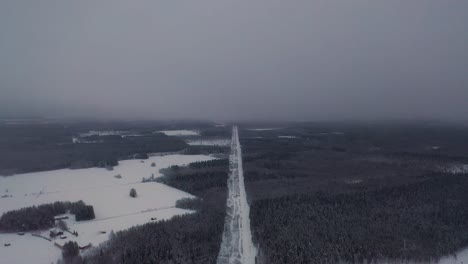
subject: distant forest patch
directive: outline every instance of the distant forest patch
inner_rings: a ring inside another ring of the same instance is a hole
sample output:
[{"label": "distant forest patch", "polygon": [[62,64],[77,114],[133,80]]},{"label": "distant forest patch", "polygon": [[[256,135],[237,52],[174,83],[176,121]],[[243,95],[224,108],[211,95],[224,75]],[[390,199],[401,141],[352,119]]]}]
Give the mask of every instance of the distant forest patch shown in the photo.
[{"label": "distant forest patch", "polygon": [[58,202],[23,208],[16,210],[5,212],[0,218],[0,230],[8,232],[31,231],[54,227],[55,222],[55,216],[69,212],[75,215],[76,221],[81,221],[94,219],[95,217],[93,206],[87,205],[82,201],[76,202]]},{"label": "distant forest patch", "polygon": [[183,150],[189,146],[183,140],[176,137],[170,137],[160,133],[154,134],[142,129],[139,136],[122,136],[118,135],[90,136],[89,143],[74,143],[73,138],[80,133],[87,132],[89,128],[85,125],[67,126],[55,124],[41,125],[0,126],[0,175],[9,175],[22,173],[67,168],[74,169],[92,167],[111,167],[117,165],[119,160],[135,158],[145,158],[147,153],[158,152],[171,152]]}]

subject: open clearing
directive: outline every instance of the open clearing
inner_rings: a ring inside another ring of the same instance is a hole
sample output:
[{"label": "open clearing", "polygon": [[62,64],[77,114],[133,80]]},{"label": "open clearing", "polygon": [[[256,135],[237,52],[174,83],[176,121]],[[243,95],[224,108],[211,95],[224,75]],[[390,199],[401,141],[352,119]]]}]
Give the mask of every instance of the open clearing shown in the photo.
[{"label": "open clearing", "polygon": [[191,130],[164,130],[162,131],[158,131],[156,132],[162,133],[168,136],[198,136],[201,134],[197,131]]},{"label": "open clearing", "polygon": [[[152,222],[151,218],[159,220],[168,219],[176,215],[189,213],[193,211],[174,208],[176,201],[182,198],[189,198],[194,196],[160,183],[152,182],[142,183],[142,178],[160,177],[159,169],[175,165],[183,166],[193,162],[211,160],[215,157],[203,155],[167,155],[165,156],[153,156],[146,160],[128,160],[122,161],[111,171],[100,168],[94,168],[74,170],[67,169],[23,174],[7,177],[0,177],[0,197],[0,213],[24,207],[60,201],[76,201],[81,200],[94,207],[96,219],[88,221],[75,222],[73,216],[66,220],[70,231],[76,230],[80,236],[76,237],[66,232],[67,239],[57,239],[51,242],[27,233],[23,237],[16,234],[0,234],[0,254],[2,263],[50,263],[57,260],[61,255],[60,249],[54,246],[54,241],[61,245],[68,240],[77,241],[81,247],[91,243],[95,246],[107,240],[110,232],[126,229],[132,226]],[[137,198],[129,197],[130,188],[135,188],[138,194]],[[49,229],[35,233],[48,237]],[[10,247],[4,247],[5,243],[11,243]]]},{"label": "open clearing", "polygon": [[277,130],[284,129],[280,127],[272,127],[270,128],[249,128],[246,130],[255,131],[266,131]]}]

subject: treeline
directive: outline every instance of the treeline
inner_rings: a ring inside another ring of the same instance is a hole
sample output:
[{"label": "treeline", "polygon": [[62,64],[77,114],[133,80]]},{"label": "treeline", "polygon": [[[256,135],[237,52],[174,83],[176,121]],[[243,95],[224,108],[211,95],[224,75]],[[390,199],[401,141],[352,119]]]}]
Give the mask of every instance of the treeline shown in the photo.
[{"label": "treeline", "polygon": [[409,260],[428,262],[456,252],[468,244],[468,175],[438,174],[440,175],[429,175],[423,182],[381,189],[377,191],[359,192],[335,195],[320,193],[312,195],[295,195],[272,199],[258,200],[251,205],[251,221],[255,242],[259,244],[260,250],[259,259],[263,263],[337,263],[341,261],[349,263],[362,263],[385,259],[391,259],[403,262]]},{"label": "treeline", "polygon": [[162,181],[166,184],[193,194],[199,197],[194,199],[182,199],[177,202],[177,207],[198,210],[194,213],[175,217],[169,220],[146,224],[116,233],[115,237],[103,246],[95,250],[93,254],[87,255],[81,262],[88,264],[121,264],[148,264],[152,263],[165,264],[183,263],[188,264],[215,264],[221,242],[224,224],[227,187],[228,165],[220,163],[219,166],[210,166],[198,168],[189,168],[173,167],[165,171],[166,176],[162,176]]},{"label": "treeline", "polygon": [[159,182],[170,186],[187,192],[196,195],[202,194],[207,188],[224,188],[226,184],[228,172],[226,165],[226,169],[220,169],[216,167],[206,168],[202,169],[198,169],[180,170],[180,173],[174,173],[178,170],[175,167],[173,172],[166,172],[165,176],[155,179]]},{"label": "treeline", "polygon": [[83,132],[81,128],[66,128],[62,125],[28,125],[26,126],[8,126],[0,128],[0,175],[4,175],[67,168],[109,167],[116,166],[119,160],[135,158],[146,158],[146,153],[159,152],[169,152],[180,151],[189,146],[183,140],[176,137],[170,137],[163,134],[145,134],[141,136],[130,137],[110,136],[95,136],[89,137],[96,143],[73,143],[72,138]]},{"label": "treeline", "polygon": [[200,155],[219,154],[228,154],[229,152],[229,148],[224,146],[190,146],[184,150],[184,154],[189,155]]},{"label": "treeline", "polygon": [[53,227],[55,223],[55,216],[69,212],[75,215],[76,221],[89,220],[94,219],[95,217],[93,206],[87,205],[82,201],[77,202],[57,202],[24,208],[7,212],[2,215],[0,219],[0,230],[8,232],[29,231],[44,229]]},{"label": "treeline", "polygon": [[214,160],[196,162],[192,163],[189,164],[189,168],[199,169],[200,168],[217,167],[228,166],[229,164],[229,160],[227,159],[212,159]]},{"label": "treeline", "polygon": [[158,134],[153,135],[150,135],[134,137],[118,137],[113,140],[106,140],[107,137],[116,137],[114,136],[101,136],[100,138],[105,140],[101,143],[91,144],[73,144],[69,146],[70,155],[69,168],[104,167],[110,167],[118,165],[118,160],[127,159],[148,159],[147,153],[156,152],[165,152],[178,151],[184,149],[187,145],[182,140],[164,135]]},{"label": "treeline", "polygon": [[206,128],[201,130],[201,136],[204,137],[214,137],[229,138],[232,136],[231,133],[231,127],[229,126],[225,126],[221,127],[212,127]]},{"label": "treeline", "polygon": [[203,206],[203,201],[199,198],[183,198],[176,201],[176,207],[178,208],[192,210],[200,210]]}]

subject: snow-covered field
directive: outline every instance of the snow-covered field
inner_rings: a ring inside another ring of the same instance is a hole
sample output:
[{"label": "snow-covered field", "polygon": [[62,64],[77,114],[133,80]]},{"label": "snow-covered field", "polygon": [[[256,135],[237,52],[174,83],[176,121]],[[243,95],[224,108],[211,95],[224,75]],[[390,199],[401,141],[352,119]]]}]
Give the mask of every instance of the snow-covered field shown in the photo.
[{"label": "snow-covered field", "polygon": [[[0,196],[7,196],[0,199],[0,214],[7,211],[29,206],[59,201],[76,201],[81,200],[94,207],[96,219],[88,221],[75,222],[73,217],[66,220],[71,231],[76,230],[79,234],[78,238],[66,233],[67,239],[50,242],[44,239],[31,236],[30,232],[22,236],[15,234],[0,234],[0,263],[51,263],[60,257],[61,251],[54,246],[54,242],[62,244],[70,239],[78,242],[81,247],[90,243],[96,245],[107,240],[111,230],[117,231],[152,221],[150,218],[167,219],[180,214],[190,213],[192,211],[175,208],[175,203],[178,199],[193,197],[192,195],[159,183],[153,182],[142,183],[142,178],[157,177],[161,176],[158,170],[174,165],[185,165],[193,162],[211,160],[215,157],[200,155],[167,155],[165,156],[153,156],[143,162],[139,160],[130,160],[122,161],[111,171],[100,168],[94,168],[74,170],[66,169],[42,172],[22,174],[8,177],[0,177]],[[138,194],[137,198],[129,197],[130,188],[135,188]],[[43,230],[40,234],[48,238],[49,230]],[[31,250],[35,253],[20,254]],[[10,247],[4,247],[5,243],[11,243]],[[154,162],[156,166],[150,166]]]},{"label": "snow-covered field", "polygon": [[283,129],[281,128],[249,128],[246,130],[257,131],[267,131],[276,130]]},{"label": "snow-covered field", "polygon": [[440,167],[440,170],[447,173],[460,174],[468,173],[468,164],[452,164],[444,167]]},{"label": "snow-covered field", "polygon": [[467,248],[463,250],[462,250],[455,255],[457,256],[448,256],[441,259],[438,264],[468,264],[468,248]]},{"label": "snow-covered field", "polygon": [[144,136],[143,134],[139,134],[131,131],[119,131],[115,130],[95,131],[94,130],[84,133],[80,133],[79,136],[72,137],[72,143],[78,144],[83,143],[81,144],[94,143],[101,143],[105,141],[99,140],[89,140],[86,138],[93,136],[97,136],[101,137],[108,136],[119,136],[123,138],[128,137],[133,137]]},{"label": "snow-covered field", "polygon": [[130,132],[126,131],[109,130],[101,131],[95,131],[93,130],[86,133],[82,133],[81,132],[80,137],[99,136],[108,136],[123,135]]},{"label": "snow-covered field", "polygon": [[197,131],[191,130],[164,130],[162,131],[156,131],[159,133],[163,133],[169,136],[198,136],[201,134]]},{"label": "snow-covered field", "polygon": [[230,166],[230,173],[228,181],[228,188],[227,211],[222,241],[219,254],[217,260],[217,264],[254,264],[256,260],[257,251],[254,245],[253,246],[249,215],[250,209],[247,200],[244,183],[242,159],[237,127],[234,127],[231,145]]},{"label": "snow-covered field", "polygon": [[224,127],[227,125],[223,123],[218,121],[215,121],[214,127]]},{"label": "snow-covered field", "polygon": [[195,139],[193,140],[186,140],[186,143],[190,145],[207,146],[229,146],[230,144],[230,140],[228,139]]}]

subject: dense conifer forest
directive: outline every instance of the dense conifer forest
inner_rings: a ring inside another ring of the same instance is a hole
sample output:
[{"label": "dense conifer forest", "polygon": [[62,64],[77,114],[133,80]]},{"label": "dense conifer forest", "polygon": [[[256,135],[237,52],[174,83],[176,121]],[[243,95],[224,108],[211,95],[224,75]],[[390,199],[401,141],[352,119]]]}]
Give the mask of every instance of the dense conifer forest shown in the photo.
[{"label": "dense conifer forest", "polygon": [[303,194],[256,201],[251,208],[251,221],[257,242],[261,245],[261,253],[264,263],[335,263],[342,261],[349,263],[361,263],[384,259],[415,260],[426,262],[444,256],[453,254],[468,243],[468,174],[460,175],[431,175],[423,182],[371,191],[366,191],[335,195],[320,193],[309,195]]},{"label": "dense conifer forest", "polygon": [[459,168],[468,163],[468,129],[464,127],[450,127],[435,125],[380,124],[366,125],[309,124],[302,126],[291,126],[276,130],[258,131],[245,130],[240,133],[244,152],[244,168],[247,191],[251,206],[251,221],[254,239],[259,249],[258,261],[262,264],[289,263],[364,263],[379,260],[388,260],[400,263],[409,260],[427,263],[443,256],[451,255],[468,246],[467,222],[468,218],[468,174]]}]

